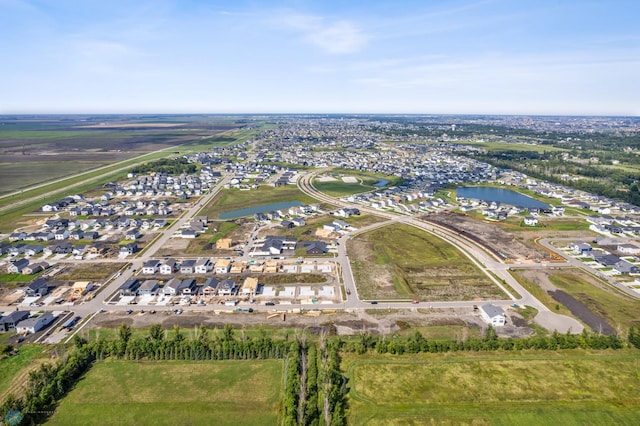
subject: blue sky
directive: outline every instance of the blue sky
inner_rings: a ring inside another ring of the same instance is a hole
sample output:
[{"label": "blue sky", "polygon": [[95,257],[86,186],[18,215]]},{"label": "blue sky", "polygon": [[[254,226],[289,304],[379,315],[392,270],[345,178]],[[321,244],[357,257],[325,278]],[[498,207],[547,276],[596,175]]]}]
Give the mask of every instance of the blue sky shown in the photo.
[{"label": "blue sky", "polygon": [[226,1],[168,0],[164,1],[0,0],[0,113],[281,113],[458,113],[640,115],[640,1],[514,0],[460,1],[330,1]]}]

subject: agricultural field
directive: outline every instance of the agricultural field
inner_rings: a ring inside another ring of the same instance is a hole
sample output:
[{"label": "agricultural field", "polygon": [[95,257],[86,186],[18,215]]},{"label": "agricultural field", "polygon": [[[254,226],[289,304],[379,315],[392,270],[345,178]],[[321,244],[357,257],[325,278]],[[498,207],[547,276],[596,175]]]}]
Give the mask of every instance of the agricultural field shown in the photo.
[{"label": "agricultural field", "polygon": [[225,189],[217,196],[205,207],[201,210],[199,214],[206,215],[211,219],[217,218],[220,213],[247,208],[256,207],[267,204],[291,201],[298,201],[302,203],[309,204],[317,203],[318,201],[301,192],[296,186],[289,185],[280,187],[262,186],[257,190],[243,191],[236,189]]},{"label": "agricultural field", "polygon": [[69,394],[61,402],[47,424],[56,425],[119,425],[123,424],[162,425],[188,424],[195,425],[275,425],[278,420],[278,409],[282,391],[283,373],[283,362],[274,360],[255,361],[161,361],[145,362],[115,361],[97,362]]},{"label": "agricultural field", "polygon": [[349,384],[347,420],[349,424],[387,425],[408,424],[417,425],[448,424],[502,425],[560,424],[565,425],[600,424],[637,424],[640,420],[640,397],[637,392],[640,382],[637,366],[637,350],[603,351],[575,351],[505,353],[425,354],[398,357],[378,355],[357,356],[352,354],[344,354],[342,366]]},{"label": "agricultural field", "polygon": [[358,235],[348,242],[348,249],[359,295],[364,299],[378,299],[411,298],[425,301],[448,300],[467,300],[498,299],[507,297],[498,287],[464,255],[445,241],[426,232],[407,225],[391,225]]}]

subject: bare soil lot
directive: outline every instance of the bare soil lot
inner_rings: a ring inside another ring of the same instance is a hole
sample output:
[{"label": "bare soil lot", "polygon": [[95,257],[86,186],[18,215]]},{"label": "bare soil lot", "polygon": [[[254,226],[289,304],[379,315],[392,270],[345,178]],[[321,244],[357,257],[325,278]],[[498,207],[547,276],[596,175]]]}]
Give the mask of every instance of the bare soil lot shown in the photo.
[{"label": "bare soil lot", "polygon": [[[419,330],[427,338],[462,338],[473,335],[480,335],[487,326],[478,314],[473,312],[471,308],[435,310],[377,310],[369,313],[362,311],[354,312],[328,312],[318,316],[299,314],[286,314],[284,322],[280,316],[267,319],[271,312],[246,314],[240,313],[186,312],[181,315],[176,315],[170,312],[144,313],[106,312],[95,317],[87,327],[98,330],[110,329],[104,333],[116,333],[118,328],[123,322],[135,328],[146,328],[153,324],[160,324],[167,330],[178,324],[182,329],[193,329],[201,324],[211,328],[223,328],[225,324],[231,324],[237,327],[265,327],[279,329],[307,329],[314,333],[319,333],[321,329],[340,335],[357,335],[363,332],[382,335],[409,334]],[[509,311],[510,324],[496,331],[502,336],[521,337],[531,335],[532,331],[517,313]],[[95,332],[86,332],[91,335]]]},{"label": "bare soil lot", "polygon": [[556,260],[550,253],[535,243],[535,238],[543,235],[542,231],[523,231],[516,234],[505,231],[500,224],[477,220],[466,215],[453,212],[430,214],[422,219],[440,224],[474,240],[487,248],[494,253],[500,256],[500,253],[515,261],[521,261],[533,259],[546,260]]}]

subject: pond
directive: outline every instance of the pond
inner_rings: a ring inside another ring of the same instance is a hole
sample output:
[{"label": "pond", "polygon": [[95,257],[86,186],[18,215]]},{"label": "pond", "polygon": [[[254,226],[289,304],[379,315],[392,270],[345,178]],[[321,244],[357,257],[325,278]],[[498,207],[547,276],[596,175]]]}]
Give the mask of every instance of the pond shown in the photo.
[{"label": "pond", "polygon": [[283,209],[287,209],[294,206],[299,206],[303,204],[298,201],[284,201],[282,202],[268,204],[252,207],[230,211],[224,212],[219,214],[219,218],[224,220],[240,218],[240,217],[251,216],[257,213],[264,213]]},{"label": "pond", "polygon": [[374,184],[372,185],[375,187],[382,187],[386,186],[389,182],[389,181],[384,179],[380,179]]},{"label": "pond", "polygon": [[488,201],[495,201],[505,204],[527,208],[548,208],[549,205],[517,192],[507,189],[492,187],[461,187],[456,190],[457,195],[463,197]]}]

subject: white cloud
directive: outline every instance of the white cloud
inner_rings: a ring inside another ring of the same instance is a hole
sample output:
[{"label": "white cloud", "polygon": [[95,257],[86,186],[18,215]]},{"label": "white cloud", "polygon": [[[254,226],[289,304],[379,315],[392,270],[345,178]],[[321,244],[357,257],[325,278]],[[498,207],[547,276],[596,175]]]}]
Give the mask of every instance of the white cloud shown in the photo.
[{"label": "white cloud", "polygon": [[370,37],[364,32],[353,22],[346,20],[342,20],[331,22],[322,17],[316,16],[292,13],[287,13],[278,21],[285,26],[300,33],[304,42],[312,45],[327,53],[334,54],[344,54],[356,52],[364,48],[367,44]]}]

